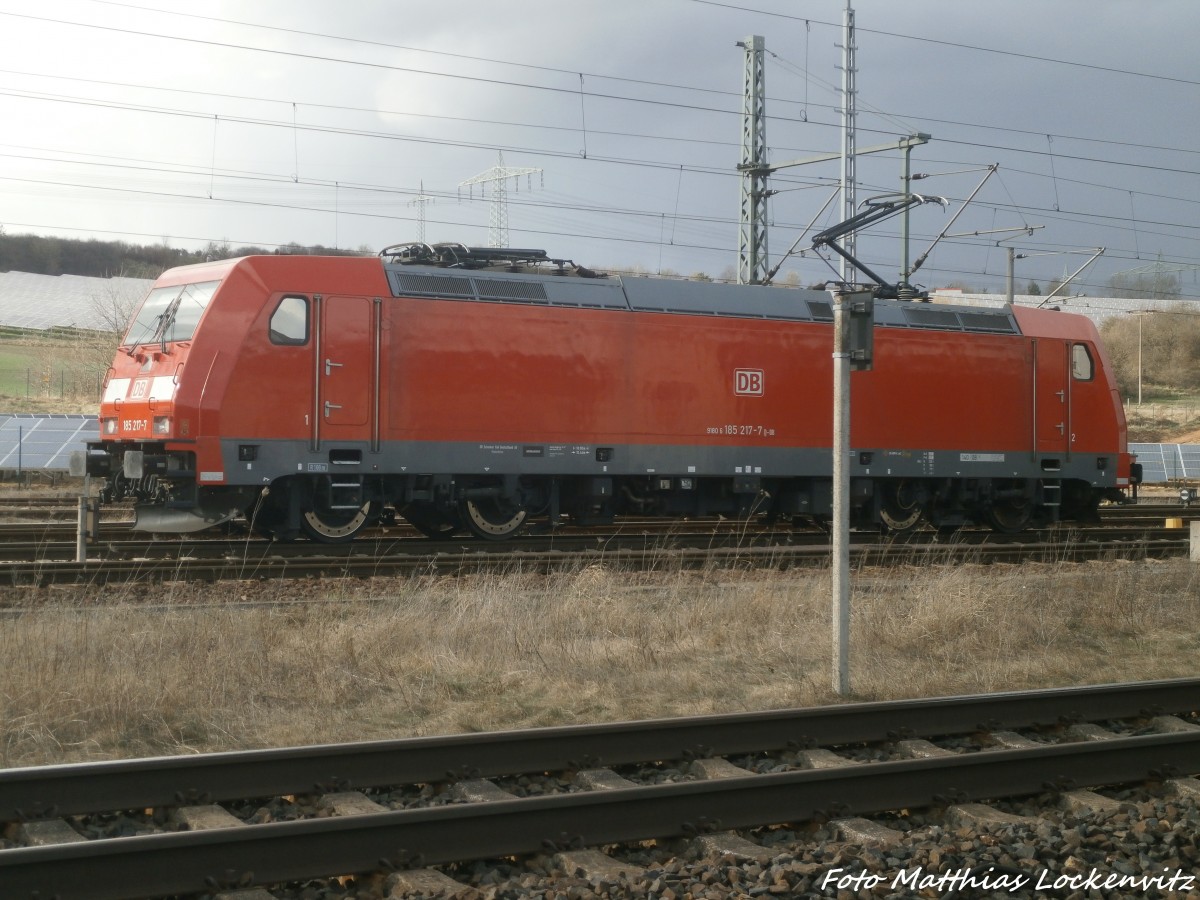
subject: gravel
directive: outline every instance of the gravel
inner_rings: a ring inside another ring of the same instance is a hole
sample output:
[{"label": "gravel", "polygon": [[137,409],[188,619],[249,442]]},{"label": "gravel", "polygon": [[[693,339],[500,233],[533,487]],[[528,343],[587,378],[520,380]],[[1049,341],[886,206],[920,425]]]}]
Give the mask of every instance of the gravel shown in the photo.
[{"label": "gravel", "polygon": [[[1060,810],[1051,794],[997,807],[1036,818],[1033,822],[982,833],[950,826],[940,811],[902,812],[875,817],[890,827],[908,830],[900,843],[885,849],[841,842],[833,824],[757,830],[745,835],[764,847],[757,859],[703,858],[688,844],[606,847],[611,857],[645,870],[644,876],[590,879],[563,870],[550,855],[527,861],[480,861],[442,868],[463,885],[461,900],[597,900],[601,898],[645,898],[649,900],[719,900],[750,897],[805,897],[847,900],[899,900],[903,898],[1062,898],[1068,900],[1099,898],[1200,898],[1200,808],[1192,801],[1139,788],[1110,794],[1123,803],[1119,812],[1075,814]],[[379,900],[386,895],[382,878],[308,885],[273,890],[281,900]],[[442,894],[411,894],[415,897],[438,897]]]}]

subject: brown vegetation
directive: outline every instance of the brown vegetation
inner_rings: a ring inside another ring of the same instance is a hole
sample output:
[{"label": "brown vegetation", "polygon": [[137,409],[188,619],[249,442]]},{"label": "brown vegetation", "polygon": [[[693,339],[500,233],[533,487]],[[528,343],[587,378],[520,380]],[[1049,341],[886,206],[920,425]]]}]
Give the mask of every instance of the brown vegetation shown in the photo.
[{"label": "brown vegetation", "polygon": [[1132,401],[1138,397],[1139,371],[1143,400],[1169,400],[1181,395],[1190,396],[1200,390],[1200,319],[1189,304],[1180,303],[1166,311],[1108,318],[1100,330],[1117,378],[1118,386],[1123,396]]},{"label": "brown vegetation", "polygon": [[[6,588],[0,596],[12,609],[0,635],[6,677],[0,688],[0,766],[382,738],[832,703],[827,572],[733,571],[635,573],[593,566],[554,576],[509,573],[478,577],[148,586],[98,591]],[[1196,569],[1186,562],[919,567],[857,572],[853,599],[852,680],[857,699],[881,699],[1193,675],[1200,636]]]},{"label": "brown vegetation", "polygon": [[1136,443],[1196,443],[1200,442],[1200,433],[1196,433],[1200,425],[1200,399],[1174,405],[1151,403],[1140,405],[1131,402],[1125,408],[1128,430],[1128,441]]}]

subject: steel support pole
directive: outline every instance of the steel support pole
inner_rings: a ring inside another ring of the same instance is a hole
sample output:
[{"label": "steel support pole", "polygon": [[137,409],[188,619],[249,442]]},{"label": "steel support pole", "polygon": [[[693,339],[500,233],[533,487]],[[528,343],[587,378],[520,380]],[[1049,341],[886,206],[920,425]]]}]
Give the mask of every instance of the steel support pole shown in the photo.
[{"label": "steel support pole", "polygon": [[850,605],[849,561],[850,480],[849,475],[850,431],[850,383],[851,363],[849,342],[851,293],[846,289],[835,292],[833,366],[834,370],[832,471],[833,485],[831,582],[832,586],[832,674],[834,692],[843,697],[850,693],[849,661]]}]

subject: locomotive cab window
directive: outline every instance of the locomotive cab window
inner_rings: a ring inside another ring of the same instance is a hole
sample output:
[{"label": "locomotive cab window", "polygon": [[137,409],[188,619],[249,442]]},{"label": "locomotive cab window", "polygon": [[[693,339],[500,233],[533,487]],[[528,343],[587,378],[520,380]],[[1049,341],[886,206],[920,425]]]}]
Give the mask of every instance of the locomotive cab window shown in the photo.
[{"label": "locomotive cab window", "polygon": [[308,299],[303,297],[289,296],[280,300],[270,319],[269,334],[271,343],[279,345],[302,345],[307,343],[309,327],[308,318]]},{"label": "locomotive cab window", "polygon": [[1094,365],[1089,348],[1084,344],[1073,344],[1072,349],[1072,375],[1075,380],[1082,381],[1091,381],[1094,375]]},{"label": "locomotive cab window", "polygon": [[147,296],[122,342],[123,347],[135,347],[142,344],[160,342],[164,345],[171,342],[187,341],[193,338],[202,315],[221,282],[213,281],[155,288]]}]

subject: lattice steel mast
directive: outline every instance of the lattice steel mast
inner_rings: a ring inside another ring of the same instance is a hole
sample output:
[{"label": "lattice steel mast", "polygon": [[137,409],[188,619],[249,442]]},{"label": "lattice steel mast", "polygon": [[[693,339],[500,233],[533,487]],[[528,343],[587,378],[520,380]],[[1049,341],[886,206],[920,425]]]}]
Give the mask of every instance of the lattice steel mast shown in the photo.
[{"label": "lattice steel mast", "polygon": [[418,233],[417,237],[420,242],[425,242],[426,234],[426,216],[425,205],[434,201],[434,199],[424,193],[423,184],[423,179],[420,183],[420,191],[417,197],[410,201],[408,205],[417,207],[418,213]]},{"label": "lattice steel mast", "polygon": [[[798,246],[803,235],[786,251],[773,269],[769,265],[767,246],[768,225],[767,200],[776,192],[766,188],[767,178],[781,169],[840,159],[842,164],[839,191],[842,198],[842,221],[849,221],[857,215],[855,157],[898,149],[907,152],[914,146],[930,140],[929,134],[920,133],[883,144],[859,149],[855,137],[855,63],[852,9],[847,8],[847,27],[843,70],[844,120],[841,153],[824,153],[775,164],[768,163],[765,130],[765,90],[762,70],[765,53],[764,38],[754,35],[737,44],[745,50],[745,65],[742,128],[742,157],[737,168],[741,176],[741,192],[738,258],[738,283],[769,284],[782,263]],[[844,250],[854,256],[854,237],[853,232],[845,238]],[[843,257],[839,276],[845,282],[849,280],[850,271]]]},{"label": "lattice steel mast", "polygon": [[489,246],[496,248],[509,246],[509,232],[507,202],[507,183],[510,178],[518,182],[521,176],[529,177],[536,173],[540,175],[543,170],[539,168],[516,168],[504,166],[503,152],[499,152],[499,164],[478,175],[459,184],[460,189],[465,186],[470,189],[477,184],[489,184],[492,203],[489,233]]},{"label": "lattice steel mast", "polygon": [[738,257],[738,283],[762,283],[768,269],[767,187],[766,180],[769,172],[767,161],[764,60],[764,37],[751,36],[738,43],[745,51],[741,162],[738,168],[741,174],[741,191]]},{"label": "lattice steel mast", "polygon": [[[847,0],[844,16],[844,35],[842,75],[842,92],[843,96],[841,157],[842,221],[848,221],[856,215],[856,158],[857,154],[856,139],[856,49],[854,23],[854,12],[851,6],[851,0]],[[844,238],[844,249],[853,257],[856,253],[855,233],[851,232]],[[840,279],[843,284],[848,283],[849,264],[844,257],[839,266]]]}]

